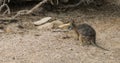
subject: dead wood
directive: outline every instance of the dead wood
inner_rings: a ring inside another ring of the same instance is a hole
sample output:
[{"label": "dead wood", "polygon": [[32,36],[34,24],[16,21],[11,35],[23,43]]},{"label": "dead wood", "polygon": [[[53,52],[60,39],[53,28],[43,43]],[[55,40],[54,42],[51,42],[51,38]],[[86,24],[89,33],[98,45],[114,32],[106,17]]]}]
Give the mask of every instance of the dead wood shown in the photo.
[{"label": "dead wood", "polygon": [[39,3],[26,13],[29,14],[33,12],[33,11],[37,9],[48,1],[49,0],[43,0],[43,1]]},{"label": "dead wood", "polygon": [[70,8],[79,6],[82,2],[80,0],[78,3],[70,5],[63,6],[63,8]]},{"label": "dead wood", "polygon": [[19,19],[14,18],[16,19],[8,18],[0,18],[0,21],[17,21]]},{"label": "dead wood", "polygon": [[9,4],[10,0],[5,0],[4,0],[2,5],[0,7],[0,13],[5,6],[6,8],[6,9],[3,13],[2,15],[4,16],[6,14],[10,14],[10,9],[6,2],[7,1]]},{"label": "dead wood", "polygon": [[17,14],[12,17],[14,19],[18,16],[27,14],[31,14],[32,13],[37,9],[48,1],[49,0],[44,0],[42,1],[33,7],[32,9],[28,10],[21,10],[17,12]]},{"label": "dead wood", "polygon": [[6,18],[0,18],[0,24],[3,24],[14,23],[18,22],[19,19]]}]

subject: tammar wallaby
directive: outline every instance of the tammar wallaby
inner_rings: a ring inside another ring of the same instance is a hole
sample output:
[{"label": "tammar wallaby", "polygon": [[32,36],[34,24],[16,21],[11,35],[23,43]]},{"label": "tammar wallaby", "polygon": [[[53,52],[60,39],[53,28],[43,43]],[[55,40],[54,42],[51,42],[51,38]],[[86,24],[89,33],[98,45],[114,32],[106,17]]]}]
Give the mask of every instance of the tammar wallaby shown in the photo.
[{"label": "tammar wallaby", "polygon": [[76,33],[78,37],[77,36],[78,41],[80,39],[82,43],[82,45],[93,45],[104,50],[107,50],[108,52],[108,50],[96,44],[96,31],[93,29],[94,28],[89,25],[84,23],[85,24],[81,24],[77,26],[74,21],[71,21],[70,24],[70,28],[72,28]]}]

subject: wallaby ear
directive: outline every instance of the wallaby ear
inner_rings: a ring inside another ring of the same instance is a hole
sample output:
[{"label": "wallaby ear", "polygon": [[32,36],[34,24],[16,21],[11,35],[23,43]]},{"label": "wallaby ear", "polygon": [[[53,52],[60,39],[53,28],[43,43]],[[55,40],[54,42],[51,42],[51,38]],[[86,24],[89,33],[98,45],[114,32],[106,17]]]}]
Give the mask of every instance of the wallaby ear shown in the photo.
[{"label": "wallaby ear", "polygon": [[72,30],[73,28],[72,24],[71,26],[68,27],[69,30]]},{"label": "wallaby ear", "polygon": [[75,23],[73,18],[70,18],[70,23]]},{"label": "wallaby ear", "polygon": [[75,23],[75,19],[73,18],[71,18],[71,23]]},{"label": "wallaby ear", "polygon": [[74,21],[73,18],[70,18],[69,23],[70,21],[70,26],[67,28],[70,30],[74,29],[73,28]]}]

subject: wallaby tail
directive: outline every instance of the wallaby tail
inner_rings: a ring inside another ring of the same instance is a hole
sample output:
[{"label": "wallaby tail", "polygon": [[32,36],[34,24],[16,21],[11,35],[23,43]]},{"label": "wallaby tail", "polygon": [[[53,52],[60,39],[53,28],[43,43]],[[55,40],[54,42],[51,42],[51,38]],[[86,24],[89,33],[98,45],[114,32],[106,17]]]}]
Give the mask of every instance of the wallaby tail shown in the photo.
[{"label": "wallaby tail", "polygon": [[109,51],[109,50],[102,47],[96,44],[96,42],[91,42],[92,44],[93,45],[103,50],[108,51]]}]

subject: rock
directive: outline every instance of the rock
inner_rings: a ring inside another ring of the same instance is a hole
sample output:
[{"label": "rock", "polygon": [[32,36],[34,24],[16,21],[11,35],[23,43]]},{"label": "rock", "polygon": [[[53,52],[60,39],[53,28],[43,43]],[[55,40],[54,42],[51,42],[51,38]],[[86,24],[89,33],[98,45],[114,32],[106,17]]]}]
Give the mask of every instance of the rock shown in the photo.
[{"label": "rock", "polygon": [[52,18],[50,17],[44,17],[46,18],[42,18],[41,20],[34,22],[34,25],[40,25],[47,22]]},{"label": "rock", "polygon": [[48,30],[52,29],[53,25],[52,23],[47,23],[43,25],[37,27],[37,29]]}]

